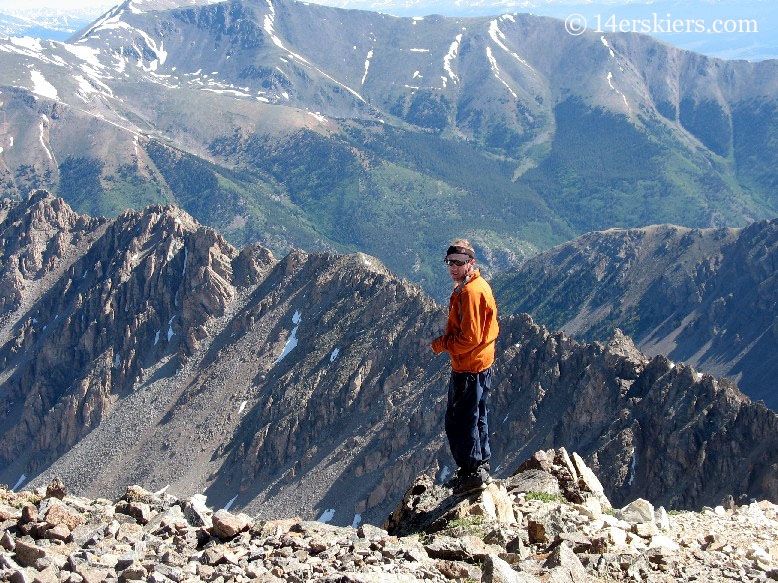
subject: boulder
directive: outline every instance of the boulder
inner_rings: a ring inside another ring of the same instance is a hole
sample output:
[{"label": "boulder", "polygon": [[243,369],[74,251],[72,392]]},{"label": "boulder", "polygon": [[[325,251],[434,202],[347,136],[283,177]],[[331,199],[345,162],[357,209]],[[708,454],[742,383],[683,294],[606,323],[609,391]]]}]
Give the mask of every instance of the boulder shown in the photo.
[{"label": "boulder", "polygon": [[220,510],[212,516],[212,522],[211,533],[221,539],[231,539],[241,532],[247,531],[253,526],[253,522],[249,516],[243,513],[237,514],[233,514],[225,510]]}]

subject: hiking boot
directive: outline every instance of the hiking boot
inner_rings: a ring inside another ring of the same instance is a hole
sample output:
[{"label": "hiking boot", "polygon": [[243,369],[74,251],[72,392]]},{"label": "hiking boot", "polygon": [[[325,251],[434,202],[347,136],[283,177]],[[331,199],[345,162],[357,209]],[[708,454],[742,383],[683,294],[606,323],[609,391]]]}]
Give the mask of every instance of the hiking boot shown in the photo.
[{"label": "hiking boot", "polygon": [[453,494],[456,496],[462,496],[483,490],[492,481],[487,470],[482,466],[478,468],[475,472],[466,475],[461,478],[454,488]]},{"label": "hiking boot", "polygon": [[464,475],[464,471],[460,468],[459,468],[453,473],[452,477],[447,480],[443,485],[448,488],[456,489],[461,481]]}]

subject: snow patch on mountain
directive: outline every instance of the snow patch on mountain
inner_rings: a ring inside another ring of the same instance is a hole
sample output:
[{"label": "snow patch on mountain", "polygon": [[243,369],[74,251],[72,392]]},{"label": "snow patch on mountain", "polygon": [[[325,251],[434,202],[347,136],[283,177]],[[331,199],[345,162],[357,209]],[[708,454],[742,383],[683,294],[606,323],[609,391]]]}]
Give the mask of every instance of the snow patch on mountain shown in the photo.
[{"label": "snow patch on mountain", "polygon": [[458,81],[458,77],[451,68],[451,63],[457,56],[462,37],[462,32],[456,36],[454,41],[451,44],[447,53],[444,57],[443,67],[450,79],[456,84]]},{"label": "snow patch on mountain", "polygon": [[39,140],[44,150],[47,154],[48,158],[52,161],[55,161],[54,156],[47,142],[46,135],[47,130],[48,120],[45,115],[41,115],[41,120],[39,124]]},{"label": "snow patch on mountain", "polygon": [[103,66],[99,59],[100,51],[95,48],[87,46],[64,43],[61,45],[65,50],[81,60],[97,69],[102,69]]},{"label": "snow patch on mountain", "polygon": [[603,34],[600,38],[600,39],[603,45],[608,48],[610,56],[615,58],[615,54],[613,50],[610,46],[605,36]]},{"label": "snow patch on mountain", "polygon": [[77,42],[84,42],[88,37],[101,30],[110,27],[111,25],[121,23],[120,19],[124,11],[121,4],[105,14],[102,18],[97,20],[81,37]]},{"label": "snow patch on mountain", "polygon": [[11,43],[19,47],[25,48],[36,53],[41,53],[43,50],[39,39],[30,37],[13,37],[9,39]]},{"label": "snow patch on mountain", "polygon": [[623,92],[622,92],[615,87],[613,83],[613,75],[611,71],[608,71],[606,78],[609,85],[610,89],[614,91],[619,95],[620,95],[627,109],[627,110],[631,112],[631,108],[630,107],[627,99]]},{"label": "snow patch on mountain", "polygon": [[31,72],[31,78],[33,86],[31,90],[34,93],[54,100],[58,99],[57,89],[49,82],[45,78],[41,72],[33,69]]},{"label": "snow patch on mountain", "polygon": [[335,509],[327,509],[322,513],[318,519],[318,522],[327,523],[329,523],[333,518],[335,514]]},{"label": "snow patch on mountain", "polygon": [[277,363],[283,360],[298,344],[298,340],[296,336],[301,318],[301,313],[296,310],[291,321],[296,325],[294,326],[282,352],[276,360],[275,362]]},{"label": "snow patch on mountain", "polygon": [[502,83],[508,90],[516,101],[518,97],[515,92],[501,76],[499,67],[490,47],[486,46],[486,51],[487,57],[490,63],[492,71],[496,79]]},{"label": "snow patch on mountain", "polygon": [[0,39],[0,50],[7,53],[17,54],[35,59],[43,63],[56,64],[63,64],[62,59],[56,56],[52,58],[42,47],[40,40],[27,37],[12,37],[5,39]]},{"label": "snow patch on mountain", "polygon": [[371,49],[368,53],[365,62],[364,69],[364,73],[361,81],[361,85],[364,85],[365,80],[367,76],[370,64],[370,60],[372,59],[373,55],[373,50]]},{"label": "snow patch on mountain", "polygon": [[[499,18],[490,22],[489,31],[489,35],[492,40],[496,44],[507,53],[535,74],[537,73],[530,64],[516,53],[510,50],[504,42],[506,40],[506,36],[499,27],[498,22]],[[513,17],[507,14],[506,16],[500,17],[500,19],[513,21]]]},{"label": "snow patch on mountain", "polygon": [[299,54],[293,52],[285,47],[283,42],[275,33],[275,9],[271,0],[267,0],[270,11],[265,17],[263,21],[263,27],[265,31],[270,37],[273,43],[282,50],[286,51],[289,57],[305,65],[310,67],[326,78],[335,83],[355,96],[362,102],[366,102],[364,98],[357,92],[351,88],[335,79],[320,69],[314,66],[307,60]]}]

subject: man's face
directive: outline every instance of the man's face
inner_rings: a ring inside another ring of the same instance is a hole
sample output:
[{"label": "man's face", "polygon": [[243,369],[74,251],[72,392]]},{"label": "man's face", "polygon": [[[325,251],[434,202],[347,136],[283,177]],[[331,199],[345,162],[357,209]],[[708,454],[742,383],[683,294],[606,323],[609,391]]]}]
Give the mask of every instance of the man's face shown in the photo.
[{"label": "man's face", "polygon": [[[472,271],[474,260],[465,261],[449,260],[447,262],[450,276],[455,281],[461,281],[465,279],[468,274]],[[461,265],[457,265],[457,263],[461,263]]]}]

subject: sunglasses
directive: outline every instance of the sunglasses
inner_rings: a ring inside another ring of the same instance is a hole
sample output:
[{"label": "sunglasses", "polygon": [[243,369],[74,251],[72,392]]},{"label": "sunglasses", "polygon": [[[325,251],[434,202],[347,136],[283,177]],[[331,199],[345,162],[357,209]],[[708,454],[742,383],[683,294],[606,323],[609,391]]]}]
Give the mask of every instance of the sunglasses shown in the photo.
[{"label": "sunglasses", "polygon": [[444,263],[448,266],[454,265],[457,266],[462,266],[469,262],[465,261],[445,259],[444,259]]}]

